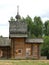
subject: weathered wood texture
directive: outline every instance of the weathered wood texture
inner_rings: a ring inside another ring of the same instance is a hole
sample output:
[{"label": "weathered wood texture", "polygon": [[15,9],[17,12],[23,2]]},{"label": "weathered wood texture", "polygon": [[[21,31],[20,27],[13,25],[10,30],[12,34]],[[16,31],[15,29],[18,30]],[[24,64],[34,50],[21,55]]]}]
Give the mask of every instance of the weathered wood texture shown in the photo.
[{"label": "weathered wood texture", "polygon": [[0,47],[0,58],[10,58],[11,56],[11,51],[10,47],[6,46],[8,47]]},{"label": "weathered wood texture", "polygon": [[[40,55],[39,50],[39,44],[37,43],[33,44],[35,43],[31,44],[33,43],[26,43],[24,38],[13,38],[11,42],[12,42],[11,45],[11,52],[12,56],[11,54],[12,58],[17,58],[21,57],[22,59],[22,57],[26,57],[26,49],[29,48],[30,48],[30,53],[29,57],[35,58],[39,58],[40,57],[39,53]],[[19,55],[17,52],[18,49],[22,49],[22,51]]]}]

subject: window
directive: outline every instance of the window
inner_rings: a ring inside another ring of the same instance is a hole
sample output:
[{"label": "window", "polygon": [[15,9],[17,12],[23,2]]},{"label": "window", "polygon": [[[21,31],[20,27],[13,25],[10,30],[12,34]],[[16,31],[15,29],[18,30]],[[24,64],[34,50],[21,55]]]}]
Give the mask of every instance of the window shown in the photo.
[{"label": "window", "polygon": [[17,49],[16,52],[16,54],[22,54],[22,49]]},{"label": "window", "polygon": [[31,54],[31,48],[26,48],[26,56],[30,56]]},{"label": "window", "polygon": [[20,49],[19,48],[18,53],[22,53],[22,49]]}]

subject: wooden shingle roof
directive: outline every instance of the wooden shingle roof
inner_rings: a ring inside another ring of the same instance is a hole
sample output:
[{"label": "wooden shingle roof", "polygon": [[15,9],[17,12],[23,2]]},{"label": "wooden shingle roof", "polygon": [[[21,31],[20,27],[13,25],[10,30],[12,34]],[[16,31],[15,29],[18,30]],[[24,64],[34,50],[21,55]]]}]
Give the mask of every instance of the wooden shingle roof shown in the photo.
[{"label": "wooden shingle roof", "polygon": [[0,46],[10,46],[11,44],[11,40],[7,37],[0,37]]},{"label": "wooden shingle roof", "polygon": [[26,43],[43,43],[43,39],[37,38],[33,39],[26,39]]},{"label": "wooden shingle roof", "polygon": [[[23,21],[22,22],[20,21],[13,21],[11,22],[10,20],[9,25],[10,23],[9,28],[9,37],[17,37],[18,36],[19,37],[26,37],[27,33],[27,23]],[[19,36],[18,34],[22,35],[23,36]],[[15,36],[15,35],[16,35],[16,36]]]}]

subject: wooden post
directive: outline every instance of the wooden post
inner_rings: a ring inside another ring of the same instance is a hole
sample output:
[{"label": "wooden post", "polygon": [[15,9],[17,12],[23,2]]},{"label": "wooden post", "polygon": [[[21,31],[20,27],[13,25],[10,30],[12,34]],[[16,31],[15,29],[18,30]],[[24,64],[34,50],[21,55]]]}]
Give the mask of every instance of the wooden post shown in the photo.
[{"label": "wooden post", "polygon": [[14,45],[13,42],[14,42],[12,38],[11,41],[11,57],[13,60],[14,56],[13,49],[14,51],[13,46]]}]

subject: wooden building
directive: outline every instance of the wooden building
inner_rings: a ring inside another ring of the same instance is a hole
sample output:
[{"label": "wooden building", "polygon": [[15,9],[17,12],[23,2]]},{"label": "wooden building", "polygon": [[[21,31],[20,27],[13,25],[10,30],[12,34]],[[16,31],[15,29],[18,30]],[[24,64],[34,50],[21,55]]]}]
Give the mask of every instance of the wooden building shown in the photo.
[{"label": "wooden building", "polygon": [[5,59],[13,58],[14,59],[21,59],[19,58],[23,59],[28,58],[32,58],[39,59],[40,57],[40,44],[44,41],[41,39],[30,39],[23,37],[14,37],[10,39],[7,37],[0,37],[0,59],[4,58]]},{"label": "wooden building", "polygon": [[9,37],[11,40],[11,58],[15,58],[15,59],[20,58],[24,59],[22,58],[34,58],[39,59],[40,57],[40,44],[43,43],[43,39],[29,39],[27,33],[28,33],[27,28],[27,23],[24,21],[20,21],[20,17],[19,12],[17,12],[16,19],[16,21],[9,21]]},{"label": "wooden building", "polygon": [[7,37],[0,37],[0,58],[5,58],[3,59],[7,58],[7,59],[11,57],[11,40]]},{"label": "wooden building", "polygon": [[17,12],[16,19],[16,21],[9,21],[9,38],[5,37],[0,37],[0,58],[9,58],[18,59],[22,58],[20,59],[30,58],[34,58],[39,59],[40,57],[40,44],[43,43],[43,39],[37,39],[39,38],[32,39],[28,38],[27,32],[28,34],[27,27],[27,23],[24,21],[20,21],[20,17],[19,12]]}]

